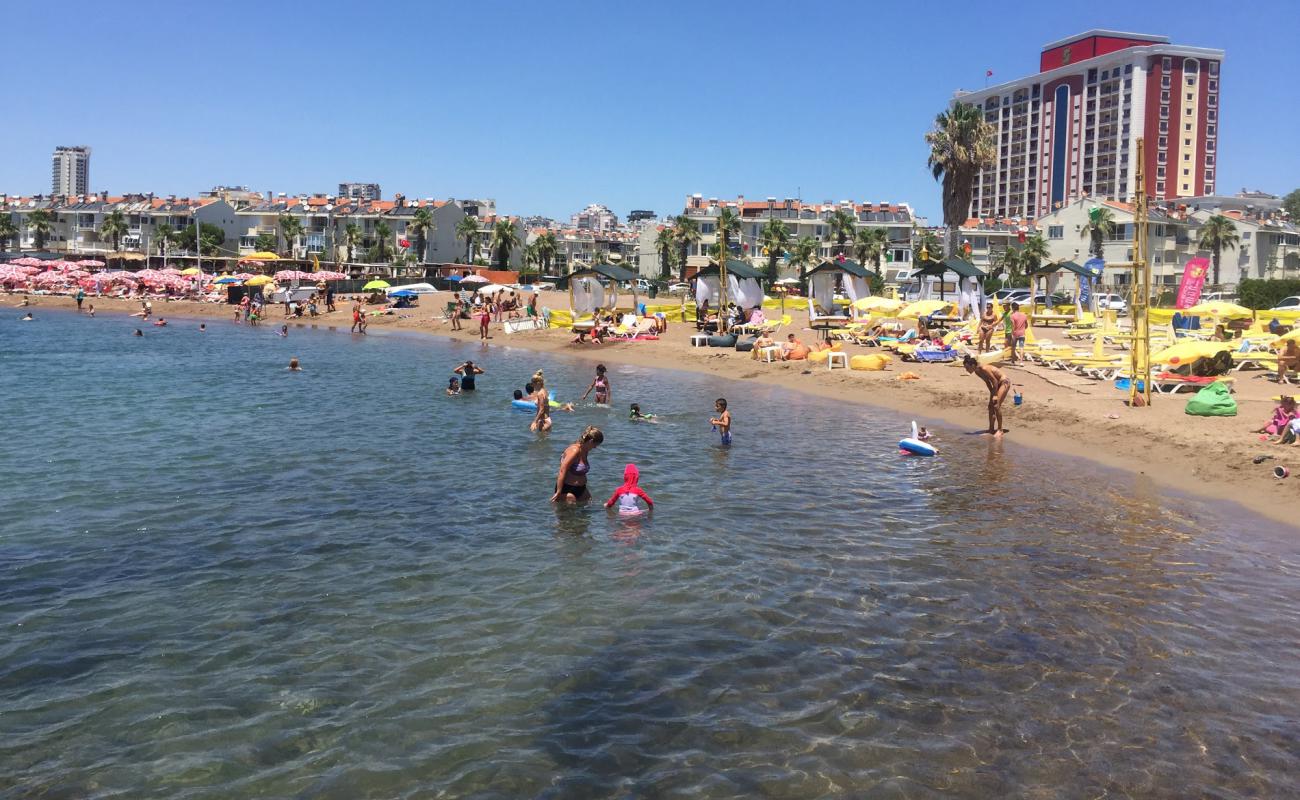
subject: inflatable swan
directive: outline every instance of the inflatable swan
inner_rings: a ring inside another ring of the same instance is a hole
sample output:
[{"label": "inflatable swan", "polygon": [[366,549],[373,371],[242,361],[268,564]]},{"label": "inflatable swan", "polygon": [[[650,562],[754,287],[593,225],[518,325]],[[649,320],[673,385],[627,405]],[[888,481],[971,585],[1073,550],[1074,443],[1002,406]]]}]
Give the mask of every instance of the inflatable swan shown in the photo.
[{"label": "inflatable swan", "polygon": [[916,422],[912,420],[911,427],[911,436],[907,438],[903,438],[898,445],[901,453],[910,455],[923,456],[933,456],[937,455],[937,449],[925,441],[921,441],[918,437],[918,428]]}]

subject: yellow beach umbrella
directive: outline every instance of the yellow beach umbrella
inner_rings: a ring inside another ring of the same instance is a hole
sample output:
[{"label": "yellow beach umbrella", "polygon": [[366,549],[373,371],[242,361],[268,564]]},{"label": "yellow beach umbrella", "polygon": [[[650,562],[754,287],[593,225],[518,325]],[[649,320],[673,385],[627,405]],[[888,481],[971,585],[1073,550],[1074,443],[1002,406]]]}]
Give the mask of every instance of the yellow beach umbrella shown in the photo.
[{"label": "yellow beach umbrella", "polygon": [[273,282],[273,278],[265,275],[259,275],[248,279],[245,283],[246,286],[262,286]]},{"label": "yellow beach umbrella", "polygon": [[391,287],[388,282],[381,279],[376,279],[368,282],[362,287],[362,291],[367,291],[379,289],[385,289]]},{"label": "yellow beach umbrella", "polygon": [[852,304],[853,308],[862,311],[879,314],[893,314],[906,306],[906,302],[896,299],[874,296],[870,296],[859,299]]},{"label": "yellow beach umbrella", "polygon": [[1182,312],[1186,315],[1207,316],[1219,319],[1249,319],[1255,314],[1252,310],[1230,302],[1211,301],[1198,304]]},{"label": "yellow beach umbrella", "polygon": [[265,251],[258,251],[243,257],[241,260],[270,261],[279,260],[279,256],[273,253]]},{"label": "yellow beach umbrella", "polygon": [[1176,365],[1195,361],[1200,358],[1212,357],[1220,352],[1233,350],[1233,344],[1225,342],[1218,342],[1194,340],[1179,342],[1156,353],[1151,358],[1152,363],[1156,363]]},{"label": "yellow beach umbrella", "polygon": [[181,271],[181,275],[191,276],[200,274],[201,272],[198,268],[192,267]]},{"label": "yellow beach umbrella", "polygon": [[945,309],[952,305],[951,302],[940,300],[921,300],[912,303],[906,307],[898,314],[899,318],[909,319],[913,319],[925,316],[929,316]]}]

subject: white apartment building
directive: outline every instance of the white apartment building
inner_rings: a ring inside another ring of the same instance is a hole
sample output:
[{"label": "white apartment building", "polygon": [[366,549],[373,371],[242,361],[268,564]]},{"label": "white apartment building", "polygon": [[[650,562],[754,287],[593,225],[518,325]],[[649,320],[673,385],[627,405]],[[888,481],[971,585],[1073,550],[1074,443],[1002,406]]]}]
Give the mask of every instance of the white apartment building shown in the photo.
[{"label": "white apartment building", "polygon": [[52,175],[51,194],[55,196],[68,195],[85,196],[89,191],[89,165],[91,148],[87,146],[58,146],[54,151],[52,159]]},{"label": "white apartment building", "polygon": [[1243,278],[1264,279],[1300,278],[1300,226],[1276,212],[1255,212],[1232,209],[1202,208],[1192,211],[1191,217],[1196,224],[1201,225],[1212,216],[1220,214],[1232,220],[1241,239],[1235,249],[1225,249],[1221,254],[1221,283],[1236,284]]},{"label": "white apartment building", "polygon": [[599,204],[590,204],[581,211],[571,216],[571,227],[580,230],[589,230],[601,232],[607,232],[615,230],[619,224],[618,217],[606,206]]},{"label": "white apartment building", "polygon": [[152,251],[154,231],[165,224],[178,233],[197,222],[220,227],[225,235],[225,241],[221,247],[223,254],[235,255],[239,232],[239,222],[233,205],[216,198],[179,198],[137,194],[115,197],[103,193],[94,195],[49,197],[41,196],[24,198],[0,195],[0,215],[8,214],[19,230],[18,249],[36,250],[36,239],[30,224],[31,213],[39,209],[50,215],[51,231],[45,243],[46,251],[71,254],[105,254],[113,251],[113,242],[103,237],[100,231],[105,219],[116,210],[121,212],[128,227],[119,244],[122,251]]},{"label": "white apartment building", "polygon": [[[1113,201],[1102,201],[1080,198],[1040,218],[1037,222],[1038,230],[1047,241],[1052,260],[1069,260],[1081,264],[1090,258],[1091,239],[1086,232],[1090,210],[1097,205],[1109,209],[1115,223],[1115,232],[1103,244],[1103,256],[1106,266],[1102,279],[1103,284],[1119,287],[1128,286],[1131,276],[1129,268],[1113,266],[1133,261],[1134,207],[1130,204]],[[1194,257],[1209,255],[1196,246],[1198,222],[1184,209],[1153,206],[1148,210],[1148,242],[1153,286],[1175,287],[1181,278],[1187,261]],[[1235,281],[1235,277],[1223,275],[1224,282]]]}]

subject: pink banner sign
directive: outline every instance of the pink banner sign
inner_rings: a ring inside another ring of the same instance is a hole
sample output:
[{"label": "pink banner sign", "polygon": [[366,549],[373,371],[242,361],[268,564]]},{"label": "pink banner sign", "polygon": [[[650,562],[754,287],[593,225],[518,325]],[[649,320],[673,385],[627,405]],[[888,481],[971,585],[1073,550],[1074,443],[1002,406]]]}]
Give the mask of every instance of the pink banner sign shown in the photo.
[{"label": "pink banner sign", "polygon": [[1188,260],[1178,289],[1176,305],[1176,309],[1185,309],[1196,305],[1199,301],[1209,267],[1209,259],[1201,257]]}]

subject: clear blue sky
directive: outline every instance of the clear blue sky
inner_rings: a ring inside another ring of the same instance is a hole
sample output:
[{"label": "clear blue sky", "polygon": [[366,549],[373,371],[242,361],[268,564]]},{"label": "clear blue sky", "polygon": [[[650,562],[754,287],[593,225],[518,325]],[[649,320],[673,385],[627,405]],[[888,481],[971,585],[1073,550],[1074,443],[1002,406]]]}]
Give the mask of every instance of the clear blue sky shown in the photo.
[{"label": "clear blue sky", "polygon": [[683,3],[309,2],[77,2],[6,3],[5,61],[10,78],[0,93],[0,192],[48,192],[51,148],[59,144],[92,145],[92,190],[189,194],[222,182],[281,192],[333,192],[341,180],[379,181],[386,196],[495,197],[504,212],[565,217],[590,202],[604,202],[621,215],[636,207],[676,214],[688,192],[723,197],[795,196],[811,200],[906,201],[938,223],[940,192],[925,168],[924,132],[957,87],[979,88],[989,68],[997,82],[1036,71],[1040,45],[1094,27],[1169,35],[1175,43],[1224,48],[1219,189],[1229,193],[1247,187],[1283,193],[1300,186],[1297,6],[1237,4],[1037,3],[1031,12],[984,3]]}]

